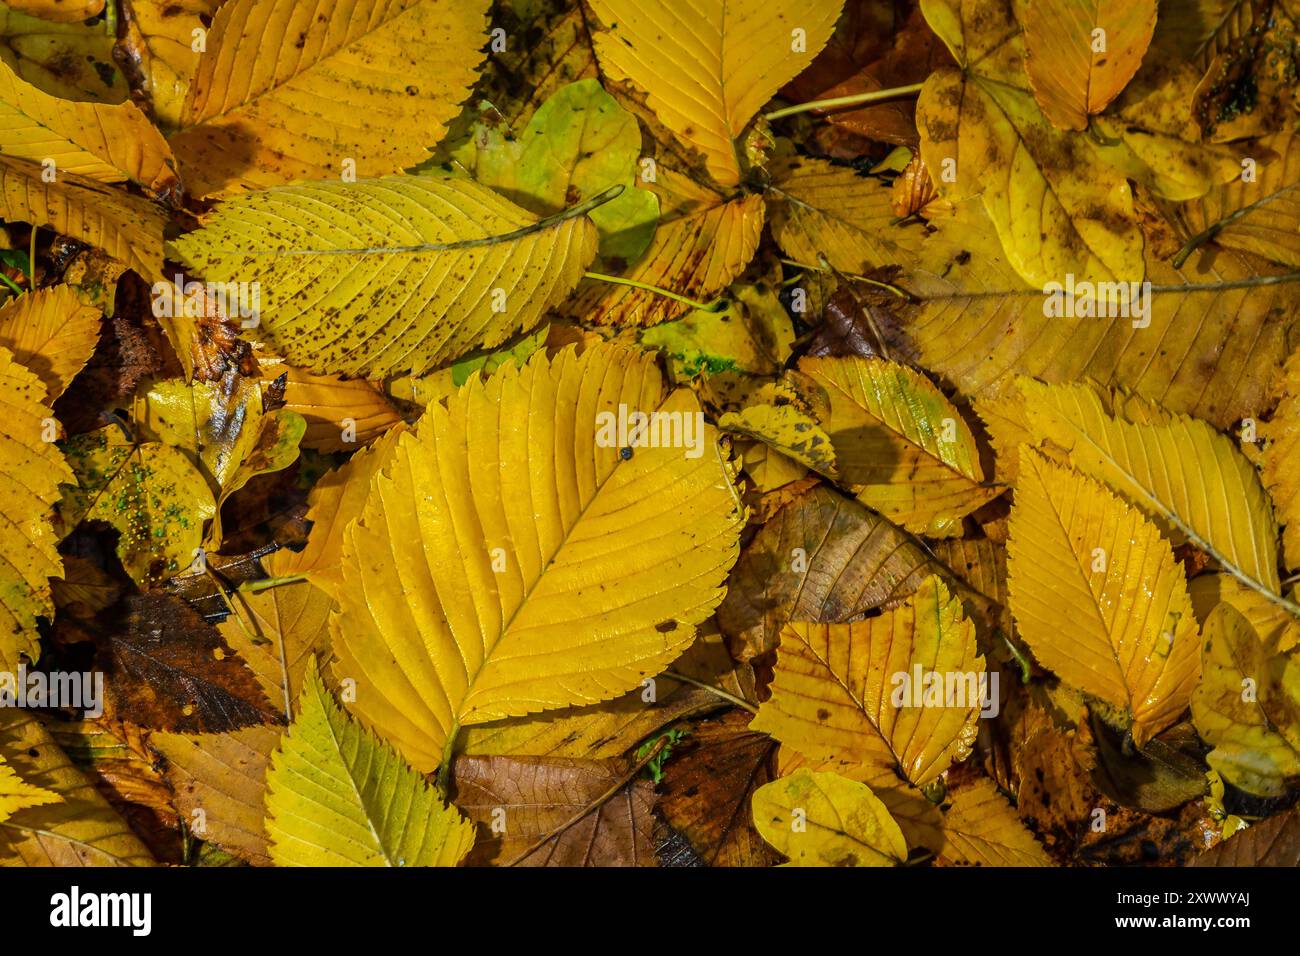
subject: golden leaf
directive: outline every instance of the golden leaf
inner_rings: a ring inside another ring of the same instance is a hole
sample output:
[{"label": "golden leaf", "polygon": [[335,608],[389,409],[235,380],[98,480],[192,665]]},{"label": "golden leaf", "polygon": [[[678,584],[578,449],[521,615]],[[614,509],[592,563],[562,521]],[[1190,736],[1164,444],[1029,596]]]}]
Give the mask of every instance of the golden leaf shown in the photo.
[{"label": "golden leaf", "polygon": [[0,387],[5,425],[0,435],[0,562],[0,670],[15,671],[22,653],[34,662],[40,655],[35,626],[37,616],[52,617],[53,607],[49,578],[62,577],[62,564],[52,523],[52,510],[59,497],[59,485],[75,479],[53,440],[56,436],[54,415],[45,403],[44,386],[34,374],[18,363],[7,349],[0,347]]},{"label": "golden leaf", "polygon": [[1139,746],[1177,720],[1186,707],[1199,676],[1197,629],[1181,569],[1156,526],[1098,482],[1023,448],[1008,541],[1008,589],[1019,633],[1039,660],[1066,681],[1132,714],[1134,742]]},{"label": "golden leaf", "polygon": [[416,176],[393,176],[356,183],[326,182],[278,187],[235,197],[220,204],[202,228],[178,239],[170,248],[181,261],[208,280],[257,283],[262,297],[261,329],[273,350],[292,365],[318,372],[375,377],[410,371],[418,375],[478,347],[491,347],[534,325],[573,288],[595,253],[596,230],[579,207],[542,221],[477,183]]},{"label": "golden leaf", "polygon": [[1120,92],[1137,72],[1155,29],[1157,0],[1037,0],[1024,3],[1023,23],[1025,32],[1026,68],[1037,102],[1054,125],[1063,129],[1085,130],[1090,115],[1101,112]]},{"label": "golden leaf", "polygon": [[720,186],[734,187],[742,180],[742,165],[736,142],[759,109],[788,81],[802,71],[829,39],[844,0],[694,0],[682,5],[647,6],[635,0],[591,0],[590,6],[605,28],[593,36],[597,58],[606,75],[616,80],[629,80],[646,92],[646,102],[666,127],[704,157],[711,175]]},{"label": "golden leaf", "polygon": [[[636,686],[681,653],[722,596],[720,585],[735,560],[743,510],[732,484],[732,472],[689,392],[667,393],[651,356],[598,345],[578,355],[567,349],[550,363],[539,353],[520,371],[508,365],[485,382],[475,377],[443,406],[429,406],[416,432],[400,437],[391,462],[375,480],[360,517],[345,533],[341,609],[333,624],[338,677],[357,680],[357,713],[387,736],[419,770],[437,767],[460,726],[614,697]],[[659,423],[678,421],[680,441],[693,437],[690,448],[655,439],[656,448],[615,433],[621,412],[660,413]]]},{"label": "golden leaf", "polygon": [[69,285],[61,285],[29,293],[0,307],[0,345],[9,350],[15,359],[40,377],[45,386],[47,400],[52,402],[59,397],[93,354],[100,332],[100,313],[98,309],[84,304]]},{"label": "golden leaf", "polygon": [[1199,735],[1214,748],[1206,758],[1211,767],[1236,786],[1248,792],[1268,796],[1281,796],[1300,775],[1300,660],[1276,653],[1276,648],[1263,643],[1246,617],[1225,601],[1217,607],[1206,622],[1202,680],[1191,699],[1193,721]]},{"label": "golden leaf", "polygon": [[[464,0],[450,5],[432,0],[340,0],[319,13],[292,0],[229,0],[217,11],[179,118],[180,132],[171,137],[188,189],[203,197],[303,180],[335,178],[350,168],[357,180],[383,176],[416,164],[430,155],[424,144],[438,141],[474,83],[486,35],[486,0]],[[396,127],[419,131],[419,135],[393,136]],[[261,55],[270,47],[282,51],[270,60]]]},{"label": "golden leaf", "polygon": [[838,477],[853,489],[860,500],[910,531],[939,538],[960,533],[961,518],[1002,492],[998,487],[986,487],[974,436],[964,418],[928,378],[905,366],[881,359],[845,358],[803,359],[799,368],[827,392],[831,409],[823,424],[834,447]]},{"label": "golden leaf", "polygon": [[791,866],[895,866],[907,860],[907,847],[897,823],[867,785],[827,772],[816,772],[804,769],[766,784],[755,792],[753,798],[753,815],[755,826],[766,841],[789,858]]}]

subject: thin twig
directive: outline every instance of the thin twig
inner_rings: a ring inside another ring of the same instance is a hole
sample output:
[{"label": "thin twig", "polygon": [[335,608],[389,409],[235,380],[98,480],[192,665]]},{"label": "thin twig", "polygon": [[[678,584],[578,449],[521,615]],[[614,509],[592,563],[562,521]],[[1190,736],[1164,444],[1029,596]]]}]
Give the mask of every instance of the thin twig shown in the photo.
[{"label": "thin twig", "polygon": [[772,121],[796,114],[817,110],[828,110],[844,107],[863,105],[917,94],[922,89],[923,83],[857,94],[812,101],[783,108],[764,114],[764,119]]}]

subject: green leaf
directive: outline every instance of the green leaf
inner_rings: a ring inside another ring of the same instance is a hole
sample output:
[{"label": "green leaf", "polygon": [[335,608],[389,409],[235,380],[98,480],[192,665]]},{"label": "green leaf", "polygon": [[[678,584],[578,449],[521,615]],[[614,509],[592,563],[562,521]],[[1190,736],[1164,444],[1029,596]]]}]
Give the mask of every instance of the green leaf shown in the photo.
[{"label": "green leaf", "polygon": [[270,838],[270,856],[280,866],[454,866],[470,851],[475,828],[453,808],[442,802],[424,778],[406,764],[393,749],[344,713],[322,684],[314,657],[309,665],[295,720],[273,755],[268,778],[266,827]]},{"label": "green leaf", "polygon": [[635,117],[622,109],[594,78],[562,86],[542,104],[518,138],[510,139],[493,130],[482,131],[475,172],[479,181],[502,192],[517,204],[541,216],[550,215],[620,184],[626,187],[621,195],[590,213],[599,233],[599,253],[606,258],[636,259],[646,249],[654,233],[660,210],[656,194],[633,187],[643,139]]}]

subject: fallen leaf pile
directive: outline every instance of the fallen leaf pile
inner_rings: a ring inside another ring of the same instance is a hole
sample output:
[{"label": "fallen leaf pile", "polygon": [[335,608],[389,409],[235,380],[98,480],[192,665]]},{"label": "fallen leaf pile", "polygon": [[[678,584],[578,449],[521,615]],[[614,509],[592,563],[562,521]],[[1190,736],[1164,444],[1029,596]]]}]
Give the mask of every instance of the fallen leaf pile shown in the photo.
[{"label": "fallen leaf pile", "polygon": [[11,0],[0,8],[0,864],[13,865],[550,866],[1031,866],[1300,864],[1300,226],[1300,6],[1288,0],[682,0]]}]

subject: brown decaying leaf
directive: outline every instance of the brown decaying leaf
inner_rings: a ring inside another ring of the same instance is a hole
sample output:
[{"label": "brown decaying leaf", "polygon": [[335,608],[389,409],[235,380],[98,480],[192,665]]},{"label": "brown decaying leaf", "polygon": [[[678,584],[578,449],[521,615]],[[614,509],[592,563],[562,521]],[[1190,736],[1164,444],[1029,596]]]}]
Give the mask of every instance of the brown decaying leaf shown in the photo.
[{"label": "brown decaying leaf", "polygon": [[669,824],[686,838],[702,860],[713,866],[768,866],[777,858],[753,828],[749,810],[754,790],[772,780],[777,744],[770,737],[748,730],[748,716],[742,711],[732,711],[720,718],[697,723],[684,740],[675,745],[666,768],[657,806]]},{"label": "brown decaying leaf", "polygon": [[182,733],[208,733],[279,721],[283,716],[269,703],[254,674],[213,628],[183,601],[170,595],[154,593],[127,597],[123,602],[119,628],[108,636],[106,651],[107,705],[116,717],[151,728]]},{"label": "brown decaying leaf", "polygon": [[840,622],[855,620],[873,608],[895,604],[907,597],[927,574],[928,557],[895,527],[865,507],[822,485],[779,510],[744,550],[730,578],[728,593],[718,611],[718,620],[735,656],[748,660],[776,649],[780,629],[787,621]]},{"label": "brown decaying leaf", "polygon": [[480,827],[470,864],[541,866],[655,866],[651,837],[654,788],[647,780],[635,780],[626,761],[599,761],[565,758],[462,757],[454,761],[454,803]]}]

